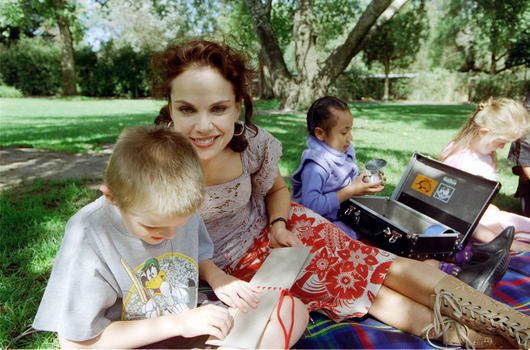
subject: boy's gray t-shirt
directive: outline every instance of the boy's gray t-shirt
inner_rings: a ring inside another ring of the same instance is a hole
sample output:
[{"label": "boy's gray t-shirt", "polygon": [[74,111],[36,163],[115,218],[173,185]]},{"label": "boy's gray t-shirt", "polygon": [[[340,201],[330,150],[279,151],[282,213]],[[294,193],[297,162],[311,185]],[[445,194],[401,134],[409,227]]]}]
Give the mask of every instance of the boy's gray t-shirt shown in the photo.
[{"label": "boy's gray t-shirt", "polygon": [[128,232],[117,209],[103,197],[84,207],[68,221],[61,247],[54,262],[52,273],[33,324],[34,329],[57,332],[59,337],[73,341],[83,341],[91,339],[100,334],[111,321],[149,318],[172,313],[179,313],[197,306],[198,262],[212,257],[213,245],[199,214],[192,215],[183,226],[177,228],[175,237],[155,245],[148,244]]}]

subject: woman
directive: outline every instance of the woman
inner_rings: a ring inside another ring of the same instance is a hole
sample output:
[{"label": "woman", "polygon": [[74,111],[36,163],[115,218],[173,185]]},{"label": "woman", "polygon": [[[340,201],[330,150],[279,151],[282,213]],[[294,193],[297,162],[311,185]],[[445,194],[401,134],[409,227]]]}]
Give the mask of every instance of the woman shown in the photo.
[{"label": "woman", "polygon": [[[250,74],[244,53],[234,50],[225,44],[199,40],[193,40],[170,48],[153,56],[151,63],[154,75],[153,93],[169,101],[154,122],[172,125],[179,131],[188,136],[198,152],[206,178],[207,194],[200,211],[214,244],[214,262],[227,272],[242,279],[249,280],[268,255],[271,248],[304,245],[312,246],[313,260],[290,291],[305,303],[308,309],[324,312],[335,321],[369,314],[391,326],[416,335],[441,340],[445,343],[473,347],[510,346],[503,337],[511,340],[514,346],[525,347],[529,330],[508,328],[489,323],[485,325],[469,316],[476,317],[475,310],[470,310],[467,300],[480,301],[480,305],[521,324],[530,324],[530,318],[500,303],[494,301],[454,278],[424,263],[400,257],[351,239],[335,226],[306,208],[292,203],[288,189],[279,172],[278,163],[281,153],[281,145],[272,135],[251,123],[252,103],[249,91]],[[459,336],[468,326],[476,330],[469,330],[466,337]],[[244,105],[245,123],[238,121]],[[442,311],[434,318],[433,308]],[[462,302],[455,302],[454,298],[462,298]]]}]

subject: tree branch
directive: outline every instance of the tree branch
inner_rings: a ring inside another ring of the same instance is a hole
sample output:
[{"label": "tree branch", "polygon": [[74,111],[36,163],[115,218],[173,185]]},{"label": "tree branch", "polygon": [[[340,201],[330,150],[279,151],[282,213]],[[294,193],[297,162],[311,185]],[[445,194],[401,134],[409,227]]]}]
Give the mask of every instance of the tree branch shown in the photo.
[{"label": "tree branch", "polygon": [[323,65],[323,71],[327,70],[330,77],[334,79],[345,69],[351,60],[370,40],[378,29],[392,18],[409,0],[373,0],[366,9],[356,25],[352,30],[345,42],[334,50],[326,60]]}]

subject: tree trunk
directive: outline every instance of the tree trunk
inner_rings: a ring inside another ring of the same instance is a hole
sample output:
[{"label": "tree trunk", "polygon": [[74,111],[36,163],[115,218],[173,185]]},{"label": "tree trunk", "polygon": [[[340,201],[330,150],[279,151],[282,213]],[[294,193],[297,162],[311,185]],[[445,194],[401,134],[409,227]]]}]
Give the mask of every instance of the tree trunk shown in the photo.
[{"label": "tree trunk", "polygon": [[292,78],[288,70],[286,65],[276,37],[269,19],[265,8],[260,0],[246,0],[254,27],[264,54],[263,59],[264,64],[270,68],[272,87],[274,93],[281,101],[281,109],[290,101],[289,96],[282,97],[284,92],[296,89],[296,85],[293,83]]},{"label": "tree trunk", "polygon": [[384,62],[385,73],[384,84],[384,92],[382,100],[386,102],[387,101],[389,100],[390,80],[389,81],[390,67],[390,59],[389,57],[385,57]]},{"label": "tree trunk", "polygon": [[62,87],[64,96],[72,96],[77,94],[75,71],[75,64],[74,55],[73,40],[69,25],[69,19],[63,15],[64,1],[62,0],[59,3],[59,8],[55,10],[57,14],[56,16],[59,28],[62,53],[61,56],[62,78]]},{"label": "tree trunk", "polygon": [[[274,98],[274,94],[272,88],[272,79],[270,69],[265,63],[264,60],[265,53],[260,44],[259,53],[260,51],[259,60],[259,97],[262,99],[270,99]],[[272,0],[265,0],[265,11],[268,19],[270,22],[270,16],[272,8]]]},{"label": "tree trunk", "polygon": [[259,65],[259,73],[260,77],[259,82],[259,97],[262,99],[274,99],[274,94],[272,88],[272,82],[271,75],[269,67],[265,65],[262,58],[264,54],[261,53]]},{"label": "tree trunk", "polygon": [[349,34],[345,42],[334,50],[324,62],[316,62],[316,39],[313,26],[313,0],[301,0],[297,2],[294,25],[295,55],[298,72],[297,78],[293,79],[287,68],[276,37],[261,0],[246,0],[257,35],[263,49],[265,64],[270,67],[274,94],[281,102],[281,109],[294,109],[298,107],[307,108],[314,99],[325,94],[336,79],[346,68],[352,59],[362,48],[367,42],[363,40],[368,36],[372,28],[377,28],[391,19],[408,0],[372,0],[364,12],[356,25]]}]

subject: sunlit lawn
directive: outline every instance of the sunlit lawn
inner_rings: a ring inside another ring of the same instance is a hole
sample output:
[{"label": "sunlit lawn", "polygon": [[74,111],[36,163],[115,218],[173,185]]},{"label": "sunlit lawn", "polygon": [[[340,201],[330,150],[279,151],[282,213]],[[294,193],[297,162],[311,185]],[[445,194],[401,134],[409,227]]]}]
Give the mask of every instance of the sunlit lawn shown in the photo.
[{"label": "sunlit lawn", "polygon": [[162,104],[160,101],[150,100],[100,99],[79,98],[68,99],[35,98],[13,99],[0,99],[0,114],[1,146],[8,146],[42,148],[70,153],[83,152],[97,149],[99,144],[113,142],[124,127],[151,123]]},{"label": "sunlit lawn", "polygon": [[[0,344],[2,348],[30,326],[46,284],[56,252],[59,246],[67,219],[82,206],[96,198],[97,191],[86,189],[84,180],[53,182],[41,181],[1,193],[0,247]],[[97,150],[102,143],[113,143],[124,126],[151,124],[162,102],[150,100],[97,100],[84,98],[64,99],[25,99],[0,99],[0,147],[35,147],[67,152],[84,152]],[[361,168],[371,158],[384,158],[388,163],[385,173],[387,178],[386,189],[379,195],[390,196],[403,173],[413,152],[417,151],[436,158],[448,142],[456,133],[474,107],[470,105],[434,105],[366,104],[351,104],[354,121],[353,142]],[[280,163],[280,169],[286,180],[297,167],[305,145],[305,113],[265,114],[257,113],[254,118],[255,122],[275,135],[283,143],[283,156]],[[519,211],[519,202],[512,197],[518,180],[511,172],[511,164],[506,158],[508,148],[499,153],[500,164],[499,178],[504,186],[494,202],[506,210]],[[49,348],[58,346],[54,335],[39,333],[24,337],[11,346],[19,348]],[[278,101],[257,101],[258,110],[278,108]]]}]

